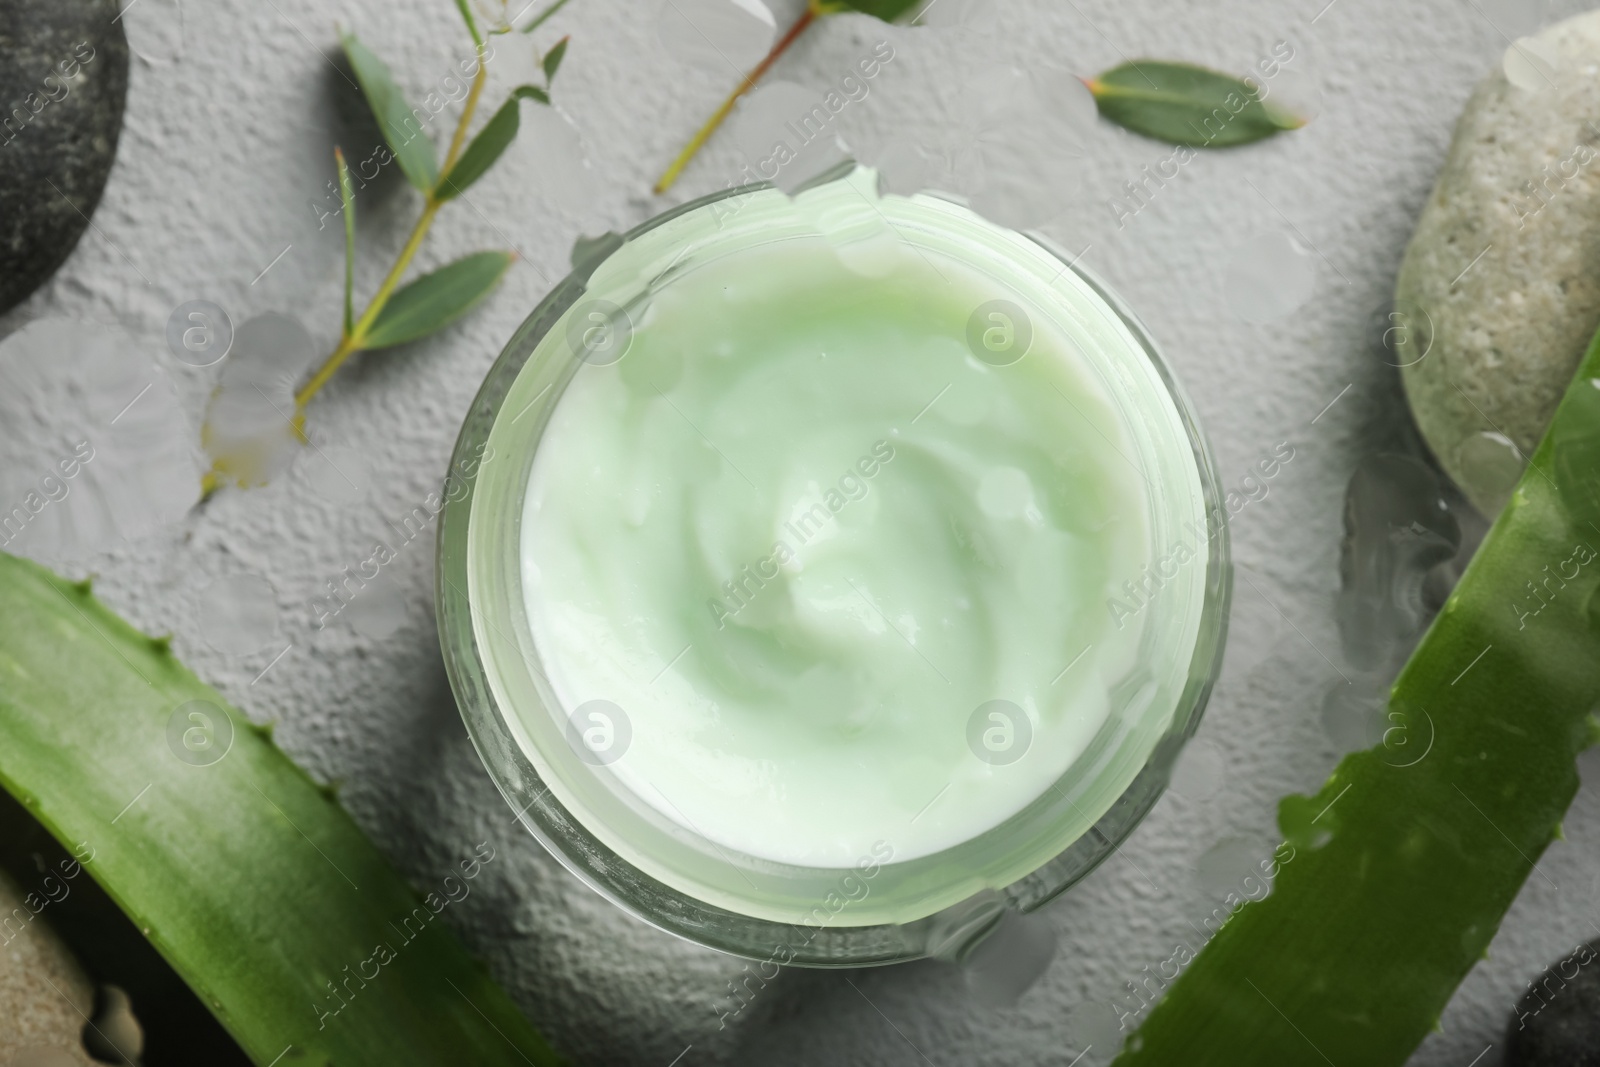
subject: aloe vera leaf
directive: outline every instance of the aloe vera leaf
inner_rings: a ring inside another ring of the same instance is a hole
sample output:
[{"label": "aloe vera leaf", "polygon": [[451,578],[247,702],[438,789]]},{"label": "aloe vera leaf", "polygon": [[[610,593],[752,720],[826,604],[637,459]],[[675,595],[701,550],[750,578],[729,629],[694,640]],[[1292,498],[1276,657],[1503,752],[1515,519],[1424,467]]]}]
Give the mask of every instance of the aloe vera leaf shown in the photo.
[{"label": "aloe vera leaf", "polygon": [[[258,1064],[282,1067],[381,1065],[546,1065],[560,1062],[507,997],[446,928],[446,884],[423,897],[404,882],[340,807],[245,718],[171,656],[165,640],[145,636],[98,603],[85,583],[70,583],[31,563],[0,552],[0,784],[73,853]],[[196,761],[177,756],[185,737],[219,746]],[[463,863],[482,857],[471,842],[462,842]],[[482,867],[451,870],[456,886]],[[184,735],[208,720],[210,733]]]},{"label": "aloe vera leaf", "polygon": [[1315,797],[1288,796],[1279,805],[1279,825],[1296,854],[1283,866],[1270,896],[1237,911],[1159,1000],[1115,1063],[1123,1067],[1176,1064],[1245,1067],[1290,1063],[1369,1067],[1401,1064],[1436,1024],[1450,996],[1487,947],[1577,791],[1576,755],[1591,741],[1591,714],[1600,698],[1600,633],[1595,613],[1600,574],[1600,507],[1586,485],[1600,458],[1594,433],[1600,422],[1600,338],[1596,336],[1516,491],[1392,689],[1384,743],[1345,757]]}]

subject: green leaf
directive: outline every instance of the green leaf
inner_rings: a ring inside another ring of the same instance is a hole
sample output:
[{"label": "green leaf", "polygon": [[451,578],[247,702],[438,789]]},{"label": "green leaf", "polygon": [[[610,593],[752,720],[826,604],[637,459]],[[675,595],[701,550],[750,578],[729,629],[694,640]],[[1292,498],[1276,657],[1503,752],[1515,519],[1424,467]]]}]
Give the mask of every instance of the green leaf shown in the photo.
[{"label": "green leaf", "polygon": [[542,66],[548,84],[553,81],[566,52],[570,38],[564,37],[543,56]]},{"label": "green leaf", "polygon": [[435,194],[438,200],[449,200],[467,189],[489,169],[515,138],[520,126],[519,100],[532,99],[545,104],[549,103],[548,93],[536,86],[524,85],[516,89],[473,139],[456,163],[441,181]]},{"label": "green leaf", "polygon": [[341,149],[336,146],[335,152],[345,234],[345,258],[343,318],[343,335],[348,338],[353,328],[353,269],[355,230],[353,190],[347,165]]},{"label": "green leaf", "polygon": [[1177,145],[1193,147],[1226,147],[1250,143],[1304,125],[1304,120],[1256,97],[1257,89],[1243,80],[1194,65],[1141,59],[1115,67],[1087,83],[1103,117],[1137,133]]},{"label": "green leaf", "polygon": [[484,298],[498,282],[515,258],[515,254],[499,251],[487,251],[468,255],[410,283],[392,295],[359,345],[365,349],[377,349],[405,343],[439,330],[463,315]]},{"label": "green leaf", "polygon": [[523,27],[522,32],[531,34],[569,2],[569,0],[557,0],[539,14],[527,25]]},{"label": "green leaf", "polygon": [[1590,482],[1600,457],[1600,340],[1595,336],[1520,484],[1392,689],[1383,745],[1345,757],[1315,797],[1287,796],[1279,807],[1280,828],[1294,850],[1269,896],[1236,912],[1158,1002],[1116,1063],[1118,1067],[1274,1067],[1293,1063],[1400,1067],[1430,1031],[1459,983],[1479,961],[1541,854],[1554,838],[1579,785],[1576,755],[1589,744],[1600,683],[1600,505]]},{"label": "green leaf", "polygon": [[[61,873],[68,880],[85,872],[98,882],[260,1067],[390,1064],[449,1067],[460,1064],[547,1067],[559,1061],[449,929],[456,920],[412,889],[336,803],[271,743],[270,736],[173,658],[166,641],[144,635],[102,606],[84,583],[71,583],[34,564],[0,552],[0,782],[82,865]],[[437,903],[446,873],[465,886],[483,870],[463,863],[494,859],[494,841],[463,843],[448,867],[423,876]]]},{"label": "green leaf", "polygon": [[340,34],[342,45],[389,146],[410,183],[426,194],[435,186],[438,173],[434,147],[383,61],[347,31]]},{"label": "green leaf", "polygon": [[475,19],[470,8],[469,0],[456,0],[457,6],[466,24],[470,34],[476,46],[481,49],[483,45],[483,40]]},{"label": "green leaf", "polygon": [[830,14],[848,10],[872,16],[886,22],[892,22],[914,11],[919,13],[930,5],[928,0],[813,0],[813,10],[820,14]]}]

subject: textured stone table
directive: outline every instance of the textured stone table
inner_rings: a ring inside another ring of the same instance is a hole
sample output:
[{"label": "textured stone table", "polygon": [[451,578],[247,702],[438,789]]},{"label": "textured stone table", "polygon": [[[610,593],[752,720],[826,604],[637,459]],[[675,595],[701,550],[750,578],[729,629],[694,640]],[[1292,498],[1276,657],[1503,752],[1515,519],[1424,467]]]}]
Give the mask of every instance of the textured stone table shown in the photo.
[{"label": "textured stone table", "polygon": [[[574,37],[556,96],[571,125],[528,109],[522,139],[496,171],[443,216],[423,256],[429,265],[486,245],[514,246],[522,255],[503,288],[464,322],[431,340],[364,359],[338,377],[311,410],[312,439],[365,472],[360,493],[328,493],[313,468],[298,466],[261,490],[223,492],[204,509],[88,559],[110,604],[153,632],[172,630],[179,654],[257,720],[277,720],[279,742],[318,777],[340,780],[352,814],[415,882],[428,883],[480,841],[493,841],[498,857],[449,920],[561,1049],[586,1064],[1064,1064],[1082,1051],[1081,1004],[1109,1004],[1213,908],[1198,859],[1272,847],[1275,798],[1319,783],[1339,754],[1320,724],[1322,698],[1343,669],[1334,615],[1342,490],[1359,457],[1398,439],[1400,384],[1375,341],[1401,252],[1470,87],[1531,24],[1512,7],[1450,0],[1251,0],[1199,6],[1177,0],[1006,0],[966,24],[919,32],[841,16],[818,27],[779,66],[775,78],[826,87],[885,39],[896,57],[837,121],[841,136],[868,158],[895,142],[930,145],[971,120],[975,92],[1002,67],[1090,74],[1133,56],[1182,58],[1242,71],[1293,39],[1297,57],[1273,87],[1316,113],[1305,130],[1262,145],[1198,157],[1158,184],[1171,149],[1099,125],[1062,179],[1058,213],[1042,228],[1110,282],[1145,319],[1191,392],[1230,486],[1283,441],[1295,457],[1233,521],[1237,582],[1231,651],[1200,736],[1191,794],[1166,796],[1121,853],[1045,913],[1063,947],[1044,979],[1012,1008],[980,1007],[954,971],[935,963],[851,974],[786,972],[723,1026],[739,964],[637,924],[589,892],[512,824],[465,736],[443,672],[432,617],[431,533],[408,544],[383,574],[379,611],[317,627],[310,600],[438,485],[462,414],[503,340],[564,269],[574,239],[639,222],[673,202],[648,195],[651,181],[734,79],[727,66],[685,63],[660,46],[655,3],[575,0],[546,29]],[[143,0],[127,14],[134,55],[125,131],[96,224],[55,279],[0,322],[1,333],[41,318],[91,320],[126,333],[172,383],[172,428],[192,442],[217,368],[193,369],[168,355],[162,332],[173,309],[189,299],[216,300],[238,323],[269,310],[298,316],[322,351],[333,346],[339,318],[339,233],[316,225],[336,138],[349,146],[360,117],[335,66],[335,19],[361,32],[419,99],[469,52],[449,0],[343,3]],[[1492,1044],[1527,978],[1594,932],[1588,917],[1600,868],[1600,795],[1587,788],[1494,943],[1414,1062],[1465,1067]],[[271,641],[248,653],[219,651],[205,621],[216,581],[242,576],[266,579],[278,611]],[[370,293],[416,210],[414,193],[391,181],[364,204],[358,286]],[[724,184],[743,163],[732,134],[717,138],[673,195],[693,196]],[[492,65],[491,99],[533,72],[521,36]]]}]

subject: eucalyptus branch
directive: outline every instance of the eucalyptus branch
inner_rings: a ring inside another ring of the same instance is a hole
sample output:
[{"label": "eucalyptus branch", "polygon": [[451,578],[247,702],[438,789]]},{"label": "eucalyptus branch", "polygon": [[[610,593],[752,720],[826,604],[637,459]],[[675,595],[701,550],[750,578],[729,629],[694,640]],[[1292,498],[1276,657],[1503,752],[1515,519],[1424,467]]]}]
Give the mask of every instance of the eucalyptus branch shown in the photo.
[{"label": "eucalyptus branch", "polygon": [[[469,88],[442,163],[436,159],[434,143],[424,134],[422,113],[411,108],[384,62],[348,32],[341,35],[344,51],[383,134],[391,159],[422,196],[422,210],[392,265],[358,317],[354,312],[355,204],[350,172],[341,149],[334,149],[345,236],[343,312],[339,342],[293,396],[293,412],[286,416],[294,438],[304,444],[307,406],[347,360],[356,353],[400,345],[435,332],[467,313],[496,286],[517,256],[508,251],[478,251],[401,285],[441,209],[477,181],[495,164],[518,133],[522,100],[549,105],[551,85],[568,48],[564,37],[540,57],[545,84],[517,86],[485,125],[468,138],[486,83],[490,49],[467,0],[455,1],[474,43],[475,61]],[[237,436],[211,419],[225,387],[218,387],[202,431],[202,442],[212,454],[212,466],[201,482],[207,495],[229,478],[245,485],[261,482],[270,466],[271,441],[261,436]],[[569,1],[555,0],[527,28],[539,26]],[[490,27],[489,37],[511,32],[509,19]]]},{"label": "eucalyptus branch", "polygon": [[696,133],[655,184],[653,191],[659,195],[668,191],[688,164],[726,119],[740,98],[747,94],[817,18],[830,10],[819,0],[808,0],[808,8],[773,47],[758,65],[750,71],[707,121]]}]

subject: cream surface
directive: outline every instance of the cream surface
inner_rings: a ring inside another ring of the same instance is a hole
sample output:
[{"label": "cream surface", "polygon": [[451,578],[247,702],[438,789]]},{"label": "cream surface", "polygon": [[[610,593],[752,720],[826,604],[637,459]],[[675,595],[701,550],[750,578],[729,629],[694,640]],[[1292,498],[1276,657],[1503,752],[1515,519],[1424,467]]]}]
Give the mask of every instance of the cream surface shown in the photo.
[{"label": "cream surface", "polygon": [[845,867],[889,841],[898,862],[939,852],[985,833],[1041,796],[1084,752],[1111,712],[1109,690],[1136,664],[1143,624],[1108,611],[1108,601],[1151,560],[1150,506],[1131,440],[1098,375],[1052,316],[989,304],[1007,290],[960,260],[886,236],[851,251],[819,234],[735,251],[677,276],[638,308],[625,356],[613,364],[582,366],[555,407],[534,461],[522,517],[522,571],[529,622],[548,677],[566,710],[605,699],[627,718],[628,748],[609,768],[623,785],[666,818],[730,851],[804,867]]}]

